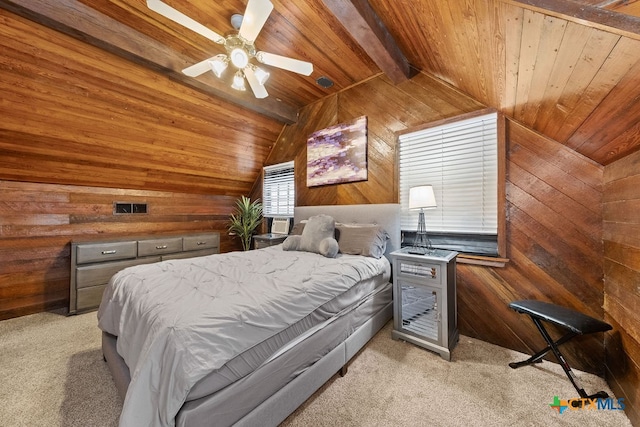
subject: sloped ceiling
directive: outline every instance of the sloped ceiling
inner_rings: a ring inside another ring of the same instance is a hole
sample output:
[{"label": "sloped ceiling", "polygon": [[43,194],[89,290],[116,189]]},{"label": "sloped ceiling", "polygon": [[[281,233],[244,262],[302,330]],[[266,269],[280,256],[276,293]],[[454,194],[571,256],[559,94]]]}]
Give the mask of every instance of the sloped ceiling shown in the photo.
[{"label": "sloped ceiling", "polygon": [[[220,46],[150,11],[143,0],[116,0],[96,2],[92,0],[0,0],[0,7],[61,31],[130,60],[166,74],[178,82],[284,123],[295,122],[300,108],[385,72],[395,82],[410,77],[410,68],[435,75],[486,105],[495,107],[519,122],[572,148],[600,164],[607,164],[640,148],[640,18],[633,16],[635,2],[566,1],[554,0],[471,0],[462,2],[443,0],[311,0],[303,1],[273,0],[274,10],[256,41],[258,49],[313,62],[315,71],[308,77],[274,69],[266,86],[271,96],[263,100],[255,100],[250,93],[238,93],[210,73],[194,79],[184,76],[179,70],[223,51]],[[168,4],[221,34],[231,30],[230,15],[245,11],[245,0],[213,1],[166,0]],[[335,84],[325,89],[315,82],[320,77],[328,77]]]}]

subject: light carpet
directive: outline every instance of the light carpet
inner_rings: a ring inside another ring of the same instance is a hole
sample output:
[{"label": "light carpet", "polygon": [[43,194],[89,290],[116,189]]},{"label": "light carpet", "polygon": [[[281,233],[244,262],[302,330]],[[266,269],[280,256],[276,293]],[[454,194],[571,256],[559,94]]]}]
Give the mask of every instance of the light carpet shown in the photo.
[{"label": "light carpet", "polygon": [[[543,426],[632,426],[622,410],[566,409],[562,414],[550,407],[555,395],[564,400],[577,397],[576,392],[559,365],[549,362],[513,370],[508,367],[508,363],[525,359],[526,355],[462,336],[450,363],[435,354],[411,344],[391,339],[391,322],[351,362],[346,377],[335,376],[281,425],[286,427],[311,426]],[[69,317],[54,313],[42,313],[0,322],[0,426],[116,426],[121,406],[116,390],[100,350],[100,336],[95,312]],[[603,389],[614,396],[603,379],[590,374],[575,372],[589,394]]]}]

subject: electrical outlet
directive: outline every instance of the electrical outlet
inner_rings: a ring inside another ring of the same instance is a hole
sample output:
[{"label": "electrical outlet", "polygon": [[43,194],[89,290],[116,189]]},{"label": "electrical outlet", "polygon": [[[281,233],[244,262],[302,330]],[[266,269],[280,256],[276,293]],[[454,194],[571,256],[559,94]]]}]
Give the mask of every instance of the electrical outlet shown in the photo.
[{"label": "electrical outlet", "polygon": [[144,214],[148,213],[147,207],[147,203],[118,202],[114,202],[114,207],[113,214]]}]

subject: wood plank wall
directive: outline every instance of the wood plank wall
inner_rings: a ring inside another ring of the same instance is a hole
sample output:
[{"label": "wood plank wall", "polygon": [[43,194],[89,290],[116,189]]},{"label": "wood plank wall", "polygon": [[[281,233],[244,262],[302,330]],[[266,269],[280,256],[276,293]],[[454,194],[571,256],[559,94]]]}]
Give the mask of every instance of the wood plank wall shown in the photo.
[{"label": "wood plank wall", "polygon": [[613,332],[606,335],[606,356],[607,378],[617,396],[626,397],[627,413],[634,425],[640,425],[640,271],[640,192],[640,153],[637,152],[605,167],[604,182],[605,187],[603,209],[604,224],[603,233],[604,244],[605,296],[604,304],[605,320],[614,326]]},{"label": "wood plank wall", "polygon": [[[536,298],[572,307],[599,318],[603,317],[601,188],[603,168],[559,143],[541,136],[514,121],[508,120],[507,209],[508,238],[507,253],[510,261],[504,269],[459,264],[457,277],[460,333],[527,353],[541,346],[542,340],[531,320],[508,309],[506,304],[517,299]],[[267,163],[274,163],[295,159],[297,197],[296,205],[376,203],[397,203],[396,132],[413,126],[483,108],[484,106],[429,75],[421,73],[407,82],[394,86],[383,75],[303,109],[299,123],[285,128]],[[368,116],[368,157],[369,179],[365,182],[306,188],[306,137],[312,132],[362,115]],[[569,362],[577,368],[603,374],[604,349],[602,336],[591,336],[566,345]]]},{"label": "wood plank wall", "polygon": [[[0,207],[0,319],[68,306],[70,240],[89,237],[99,239],[128,235],[221,231],[222,251],[240,248],[225,233],[225,222],[240,194],[249,194],[265,159],[282,129],[281,124],[180,85],[164,76],[0,9],[0,16]],[[149,214],[141,217],[112,216],[113,201],[149,201]]]},{"label": "wood plank wall", "polygon": [[248,193],[282,129],[282,124],[181,85],[160,74],[0,9],[0,118],[0,179],[21,181],[208,194],[242,195]]},{"label": "wood plank wall", "polygon": [[[93,187],[0,181],[0,267],[0,320],[37,312],[67,307],[69,302],[70,258],[70,242],[75,239],[90,240],[99,240],[128,235],[158,235],[220,231],[222,252],[240,249],[238,239],[231,239],[226,232],[228,218],[235,205],[235,197],[198,195],[183,193],[116,189]],[[113,215],[113,201],[148,203],[148,215]]]}]

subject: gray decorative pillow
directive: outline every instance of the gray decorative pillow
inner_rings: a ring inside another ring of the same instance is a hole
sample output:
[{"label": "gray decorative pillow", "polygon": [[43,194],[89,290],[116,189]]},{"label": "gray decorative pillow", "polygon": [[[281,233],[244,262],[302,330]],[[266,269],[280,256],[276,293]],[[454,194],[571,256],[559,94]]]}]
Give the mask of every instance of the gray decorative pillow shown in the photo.
[{"label": "gray decorative pillow", "polygon": [[326,238],[321,241],[319,247],[319,253],[326,257],[331,258],[335,258],[339,251],[339,246],[337,241],[332,237]]},{"label": "gray decorative pillow", "polygon": [[362,255],[376,258],[380,258],[384,255],[389,237],[388,233],[381,227],[377,225],[348,225],[340,224],[336,226],[338,238],[339,249],[342,254]]},{"label": "gray decorative pillow", "polygon": [[304,229],[306,222],[300,222],[295,224],[294,225],[289,234],[292,235],[301,235]]},{"label": "gray decorative pillow", "polygon": [[321,254],[327,257],[336,257],[338,250],[338,245],[334,238],[335,228],[335,223],[334,218],[328,215],[323,214],[310,217],[304,228],[300,237],[300,241],[298,246],[298,250],[317,253]]},{"label": "gray decorative pillow", "polygon": [[283,243],[283,250],[288,251],[294,251],[298,250],[299,245],[301,237],[300,235],[291,235],[287,237]]}]

